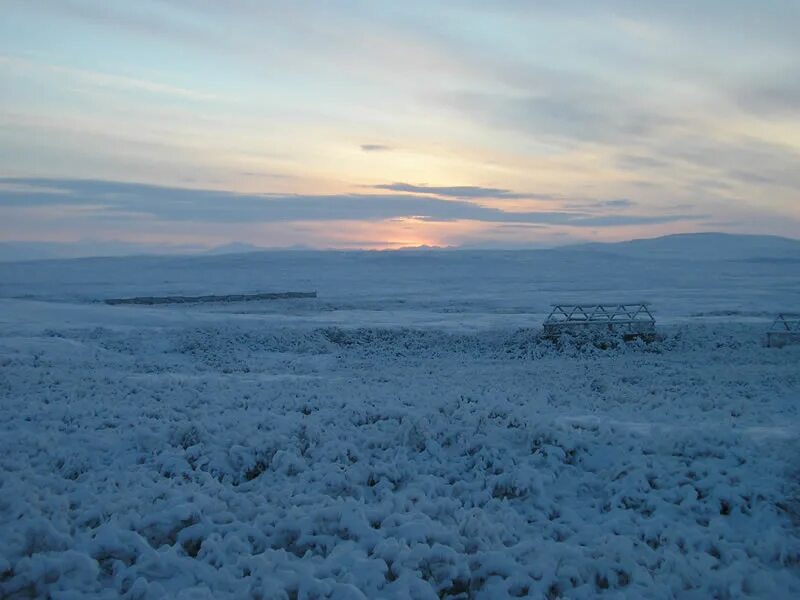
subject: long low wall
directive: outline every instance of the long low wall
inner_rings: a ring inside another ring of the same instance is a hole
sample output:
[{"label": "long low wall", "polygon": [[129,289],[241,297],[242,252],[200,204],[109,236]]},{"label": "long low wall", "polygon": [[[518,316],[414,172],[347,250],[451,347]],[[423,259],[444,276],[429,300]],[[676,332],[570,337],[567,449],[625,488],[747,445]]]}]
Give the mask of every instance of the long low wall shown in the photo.
[{"label": "long low wall", "polygon": [[185,303],[241,302],[264,300],[295,299],[306,298],[317,298],[317,292],[278,292],[276,293],[241,294],[193,296],[167,296],[159,297],[155,296],[105,299],[105,303],[111,305],[129,304],[144,305],[178,304]]}]

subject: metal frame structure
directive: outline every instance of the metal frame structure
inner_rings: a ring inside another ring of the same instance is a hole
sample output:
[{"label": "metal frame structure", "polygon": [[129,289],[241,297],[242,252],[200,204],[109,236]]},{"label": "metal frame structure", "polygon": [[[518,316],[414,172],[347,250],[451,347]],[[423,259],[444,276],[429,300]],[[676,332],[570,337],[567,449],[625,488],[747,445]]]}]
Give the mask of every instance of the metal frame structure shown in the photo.
[{"label": "metal frame structure", "polygon": [[767,345],[770,347],[782,347],[788,344],[800,343],[800,313],[779,313],[767,333]]},{"label": "metal frame structure", "polygon": [[550,313],[543,323],[544,336],[549,337],[558,337],[562,332],[581,330],[606,330],[614,332],[620,331],[627,337],[643,337],[655,335],[655,319],[650,311],[648,302],[637,303],[589,304],[554,304]]}]

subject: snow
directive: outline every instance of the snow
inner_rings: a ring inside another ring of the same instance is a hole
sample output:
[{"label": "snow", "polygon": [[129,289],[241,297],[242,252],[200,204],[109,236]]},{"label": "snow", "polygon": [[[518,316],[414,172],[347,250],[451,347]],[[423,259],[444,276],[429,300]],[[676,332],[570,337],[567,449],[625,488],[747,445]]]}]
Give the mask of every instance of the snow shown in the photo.
[{"label": "snow", "polygon": [[735,260],[761,262],[771,260],[800,262],[800,240],[766,235],[741,235],[708,232],[710,233],[677,234],[648,239],[639,239],[611,244],[596,243],[573,245],[569,249],[574,250],[609,253],[620,256],[657,258],[662,259],[667,258],[689,260]]},{"label": "snow", "polygon": [[[297,253],[191,258],[137,258],[6,264],[0,271],[0,597],[105,598],[741,598],[794,598],[800,596],[800,493],[797,456],[800,449],[800,346],[765,348],[762,338],[774,310],[800,305],[800,283],[790,262],[665,261],[647,265],[642,259],[553,253]],[[652,300],[662,338],[653,344],[613,342],[605,350],[586,340],[542,341],[538,327],[551,299],[618,299]],[[235,293],[317,289],[318,300],[165,307],[113,307],[96,302],[108,296],[166,293]]]}]

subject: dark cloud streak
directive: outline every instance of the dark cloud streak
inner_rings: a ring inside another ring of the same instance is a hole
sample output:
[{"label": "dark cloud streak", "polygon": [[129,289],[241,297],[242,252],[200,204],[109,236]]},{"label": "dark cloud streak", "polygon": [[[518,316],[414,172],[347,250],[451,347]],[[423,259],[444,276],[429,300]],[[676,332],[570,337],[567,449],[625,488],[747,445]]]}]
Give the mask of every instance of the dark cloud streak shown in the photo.
[{"label": "dark cloud streak", "polygon": [[443,197],[466,199],[555,199],[551,196],[536,194],[519,194],[506,189],[474,186],[435,186],[417,185],[399,182],[388,184],[382,184],[371,186],[375,189],[431,195]]},{"label": "dark cloud streak", "polygon": [[[605,215],[582,211],[544,211],[530,212],[506,211],[466,201],[404,194],[358,195],[317,195],[237,194],[223,191],[199,190],[97,180],[19,179],[0,179],[0,203],[0,207],[69,207],[82,208],[78,219],[127,222],[136,217],[176,222],[236,223],[349,220],[371,221],[398,218],[412,218],[434,222],[468,220],[492,223],[521,223],[583,227],[616,226],[664,223],[702,218],[696,215],[681,214],[649,215],[611,214]],[[48,191],[36,191],[37,187],[48,188]],[[58,189],[62,193],[52,193],[51,189]]]},{"label": "dark cloud streak", "polygon": [[663,130],[681,125],[683,121],[675,115],[667,115],[604,92],[601,88],[589,90],[567,87],[540,94],[511,94],[467,92],[453,94],[443,100],[446,104],[475,119],[480,119],[490,126],[517,132],[540,139],[546,139],[566,145],[589,143],[612,145],[648,140]]}]

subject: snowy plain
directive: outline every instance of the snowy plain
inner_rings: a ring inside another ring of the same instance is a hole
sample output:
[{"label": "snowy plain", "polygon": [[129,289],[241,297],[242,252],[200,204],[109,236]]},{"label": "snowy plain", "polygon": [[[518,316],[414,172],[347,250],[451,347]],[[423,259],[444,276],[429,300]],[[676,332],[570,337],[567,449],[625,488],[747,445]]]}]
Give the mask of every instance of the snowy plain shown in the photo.
[{"label": "snowy plain", "polygon": [[[800,590],[800,346],[765,348],[763,335],[776,311],[800,309],[800,256],[717,258],[620,256],[593,251],[466,252],[274,252],[224,256],[113,258],[0,263],[0,598],[62,598],[798,598]],[[652,302],[662,338],[651,344],[614,342],[604,350],[584,341],[542,341],[539,327],[552,301],[646,301]],[[106,306],[103,298],[160,294],[250,293],[271,291],[318,291],[317,299],[155,307]]]}]

